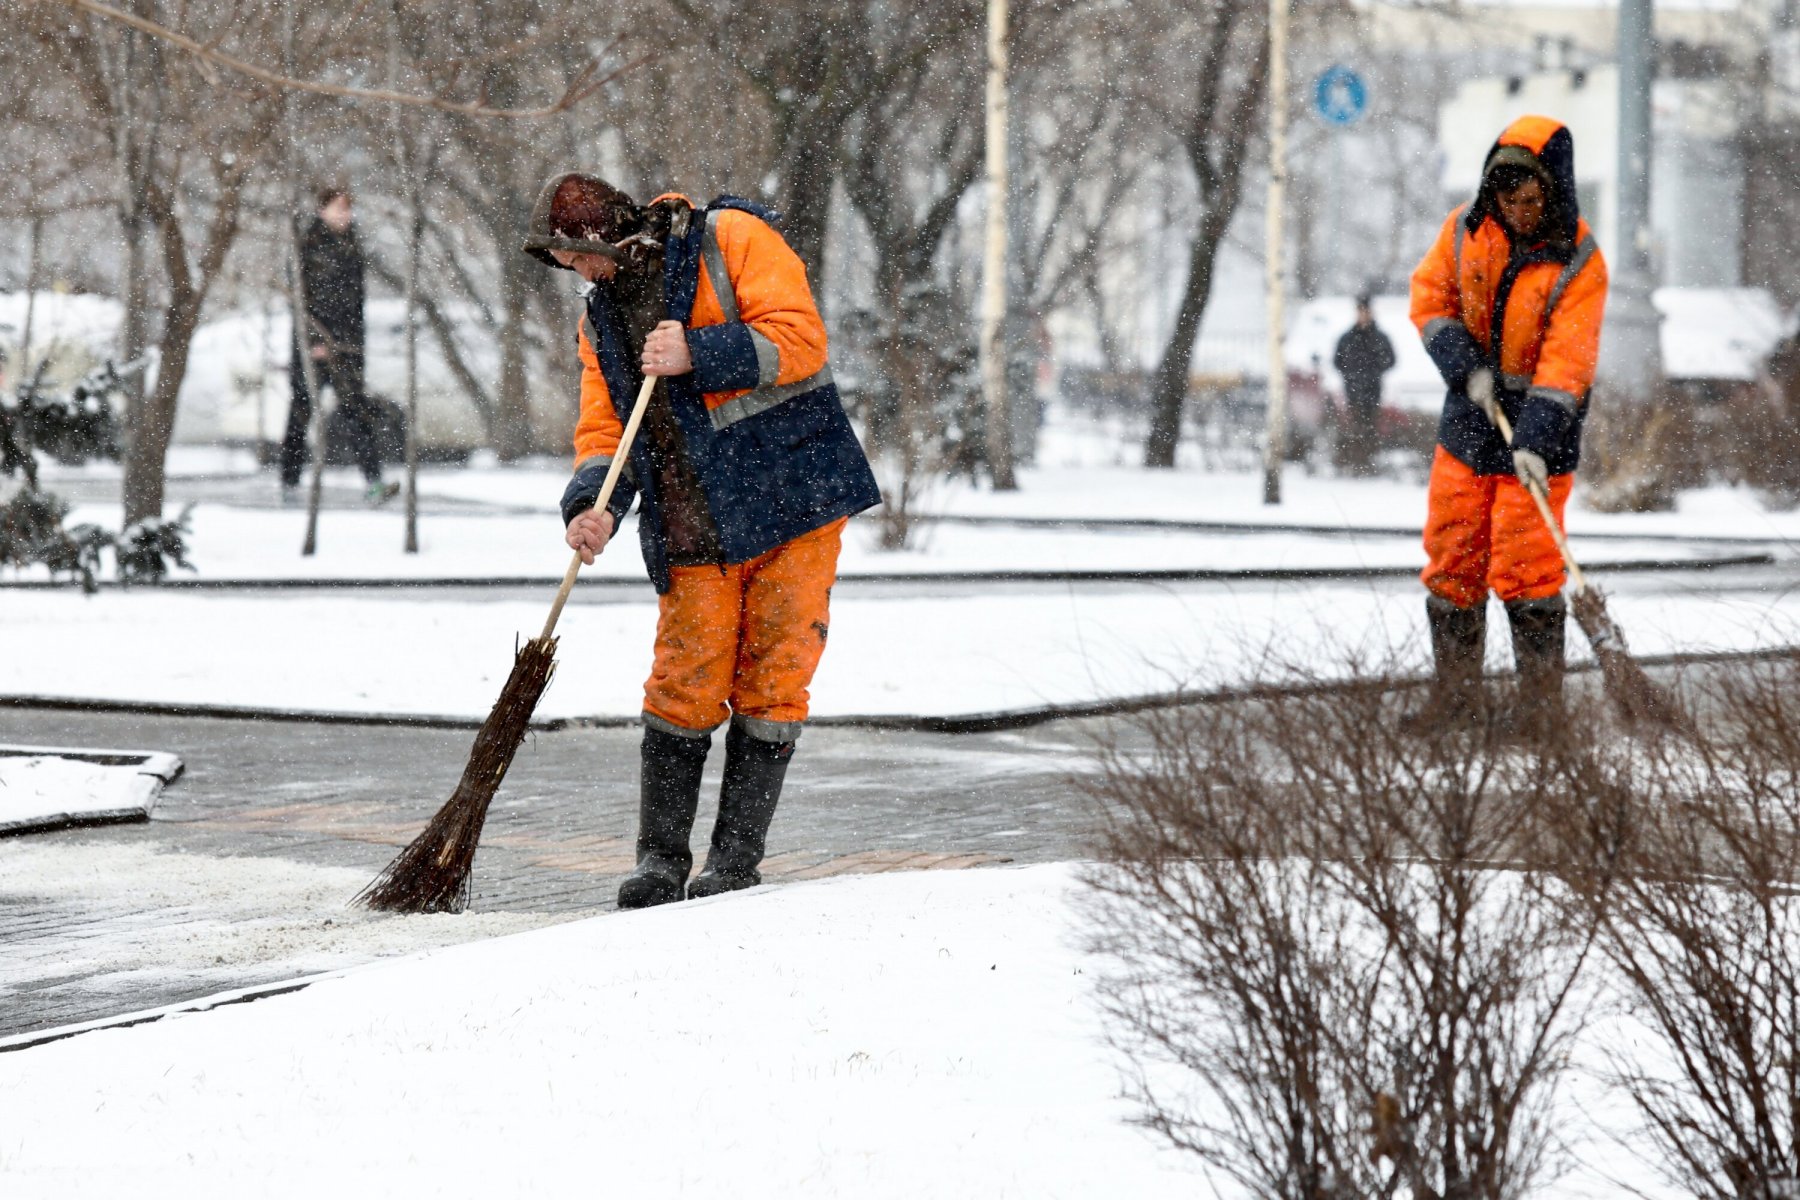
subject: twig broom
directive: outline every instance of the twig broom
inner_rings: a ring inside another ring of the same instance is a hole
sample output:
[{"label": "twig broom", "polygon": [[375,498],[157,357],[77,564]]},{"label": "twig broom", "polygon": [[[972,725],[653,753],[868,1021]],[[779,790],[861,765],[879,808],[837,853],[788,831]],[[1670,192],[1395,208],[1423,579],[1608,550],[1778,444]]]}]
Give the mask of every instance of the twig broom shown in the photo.
[{"label": "twig broom", "polygon": [[[1628,727],[1648,726],[1688,735],[1694,731],[1690,717],[1663,689],[1656,685],[1630,653],[1623,631],[1609,614],[1604,593],[1589,583],[1571,552],[1567,539],[1555,518],[1547,494],[1536,479],[1520,477],[1531,496],[1568,569],[1574,587],[1570,606],[1599,663],[1606,691]],[[1513,442],[1513,429],[1504,412],[1495,407],[1495,421],[1509,448]]]},{"label": "twig broom", "polygon": [[[583,563],[578,552],[570,562],[541,634],[516,651],[515,663],[496,703],[477,734],[467,765],[453,794],[424,829],[353,901],[370,909],[405,913],[462,912],[468,904],[473,860],[489,806],[527,732],[530,718],[554,671],[557,640],[553,632]],[[645,377],[594,506],[598,511],[606,508],[646,410],[657,376]]]}]

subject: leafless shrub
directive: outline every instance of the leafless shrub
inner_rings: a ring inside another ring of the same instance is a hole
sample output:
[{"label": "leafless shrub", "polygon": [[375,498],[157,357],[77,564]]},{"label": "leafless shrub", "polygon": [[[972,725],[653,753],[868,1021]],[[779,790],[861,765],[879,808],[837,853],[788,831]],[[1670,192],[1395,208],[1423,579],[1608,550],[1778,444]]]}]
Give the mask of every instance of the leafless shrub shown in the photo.
[{"label": "leafless shrub", "polygon": [[1497,726],[1455,738],[1415,739],[1400,732],[1401,707],[1414,696],[1391,688],[1385,672],[1353,666],[1348,685],[1284,691],[1234,705],[1178,707],[1140,718],[1103,749],[1091,790],[1101,809],[1100,863],[1091,873],[1093,947],[1113,962],[1101,999],[1133,1064],[1133,1090],[1145,1124],[1271,1200],[1390,1196],[1495,1200],[1525,1195],[1554,1166],[1558,1148],[1546,1119],[1579,1020],[1570,1001],[1592,938],[1592,909],[1566,904],[1551,877],[1530,867],[1546,853],[1546,817],[1602,773],[1578,732],[1536,749],[1504,742]]},{"label": "leafless shrub", "polygon": [[1592,912],[1604,914],[1602,945],[1617,969],[1635,1036],[1611,1049],[1612,1081],[1630,1095],[1660,1153],[1663,1172],[1689,1195],[1727,1200],[1771,1200],[1800,1194],[1800,830],[1800,664],[1790,661],[1718,669],[1694,688],[1708,719],[1702,737],[1616,751],[1615,773],[1629,797],[1629,811],[1570,831],[1569,844],[1587,851],[1568,856],[1565,874]]},{"label": "leafless shrub", "polygon": [[1616,394],[1596,395],[1585,430],[1583,452],[1584,504],[1600,512],[1643,512],[1671,510],[1680,487],[1703,481],[1692,477],[1689,465],[1698,462],[1685,404],[1647,402]]},{"label": "leafless shrub", "polygon": [[1748,484],[1777,506],[1791,507],[1800,502],[1800,394],[1800,343],[1788,338],[1769,357],[1766,376],[1756,383],[1737,386],[1720,407],[1722,432],[1718,439],[1728,469],[1722,473],[1731,482]]}]

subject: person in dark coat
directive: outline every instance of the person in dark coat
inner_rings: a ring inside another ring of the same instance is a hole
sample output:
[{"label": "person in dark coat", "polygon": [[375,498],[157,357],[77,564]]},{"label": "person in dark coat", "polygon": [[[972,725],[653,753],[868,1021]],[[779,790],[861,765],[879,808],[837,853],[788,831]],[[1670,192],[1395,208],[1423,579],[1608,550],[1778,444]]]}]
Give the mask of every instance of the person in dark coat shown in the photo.
[{"label": "person in dark coat", "polygon": [[1341,464],[1353,474],[1369,473],[1376,440],[1378,413],[1381,395],[1381,377],[1396,364],[1395,353],[1391,341],[1374,322],[1370,298],[1365,295],[1357,297],[1355,324],[1339,339],[1334,356],[1334,365],[1344,380],[1346,408],[1341,449]]},{"label": "person in dark coat", "polygon": [[383,484],[377,439],[376,411],[364,388],[365,340],[365,258],[353,223],[351,196],[343,189],[329,188],[320,191],[318,212],[301,239],[301,277],[308,317],[304,331],[296,327],[290,374],[292,400],[279,462],[284,500],[295,501],[307,452],[307,433],[313,410],[302,357],[310,358],[316,385],[333,389],[339,410],[348,420],[352,452],[367,483],[367,496],[372,505],[384,502],[398,492],[398,484]]}]

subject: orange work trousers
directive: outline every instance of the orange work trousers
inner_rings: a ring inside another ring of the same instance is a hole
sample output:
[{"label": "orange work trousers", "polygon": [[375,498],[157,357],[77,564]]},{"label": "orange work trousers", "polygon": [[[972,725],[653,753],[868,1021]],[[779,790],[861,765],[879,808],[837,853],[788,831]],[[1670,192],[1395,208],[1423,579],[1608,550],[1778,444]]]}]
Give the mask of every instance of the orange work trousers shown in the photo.
[{"label": "orange work trousers", "polygon": [[653,669],[645,687],[645,720],[676,732],[700,733],[712,730],[734,715],[753,738],[780,743],[796,739],[808,713],[809,688],[828,636],[829,604],[846,518],[841,518],[740,565],[673,567],[669,591],[661,596]]},{"label": "orange work trousers", "polygon": [[[1420,577],[1430,591],[1461,609],[1484,604],[1490,587],[1503,602],[1545,598],[1562,590],[1567,568],[1534,500],[1516,477],[1508,475],[1479,475],[1439,445],[1430,474],[1424,544],[1430,561]],[[1549,499],[1560,530],[1574,478],[1570,473],[1549,478]]]}]

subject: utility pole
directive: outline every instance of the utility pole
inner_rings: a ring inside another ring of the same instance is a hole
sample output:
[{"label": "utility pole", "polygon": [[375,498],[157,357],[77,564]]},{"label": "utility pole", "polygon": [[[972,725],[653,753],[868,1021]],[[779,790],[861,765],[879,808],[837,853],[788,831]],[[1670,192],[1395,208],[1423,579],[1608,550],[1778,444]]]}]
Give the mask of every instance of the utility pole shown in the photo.
[{"label": "utility pole", "polygon": [[1289,0],[1269,0],[1269,71],[1268,82],[1270,159],[1266,203],[1266,293],[1269,353],[1266,441],[1264,459],[1264,505],[1281,504],[1281,474],[1287,439],[1287,378],[1284,350],[1284,277],[1283,262],[1287,132],[1286,109]]},{"label": "utility pole", "polygon": [[[405,279],[404,316],[406,377],[405,432],[405,463],[406,485],[403,552],[418,554],[418,354],[417,305],[423,219],[423,201],[419,162],[424,150],[422,137],[409,139],[397,106],[391,112],[395,152],[399,158],[408,200],[407,272]],[[398,90],[399,60],[398,3],[388,11],[388,86]]]},{"label": "utility pole", "polygon": [[[300,375],[311,401],[314,456],[307,495],[307,517],[301,555],[308,558],[316,554],[323,471],[327,456],[327,424],[315,365],[309,348],[311,323],[303,271],[304,190],[300,173],[301,151],[294,119],[292,91],[283,88],[281,102],[284,134],[289,153],[292,236],[289,247],[290,307],[293,314],[293,354],[299,355]],[[282,6],[283,72],[292,78],[295,72],[294,29],[294,0],[285,0]]]},{"label": "utility pole", "polygon": [[986,420],[987,456],[996,491],[1017,490],[1011,442],[1012,432],[1007,395],[1005,322],[1007,287],[1007,146],[1008,114],[1006,38],[1009,0],[988,0],[988,21],[986,95],[986,164],[987,200],[979,355]]},{"label": "utility pole", "polygon": [[1620,259],[1612,286],[1604,340],[1605,377],[1614,390],[1637,402],[1651,400],[1662,377],[1658,316],[1652,302],[1650,191],[1652,152],[1651,97],[1654,69],[1653,0],[1620,0],[1618,36],[1619,80],[1619,128],[1617,180],[1617,250]]}]

